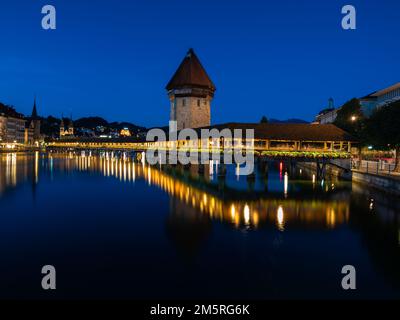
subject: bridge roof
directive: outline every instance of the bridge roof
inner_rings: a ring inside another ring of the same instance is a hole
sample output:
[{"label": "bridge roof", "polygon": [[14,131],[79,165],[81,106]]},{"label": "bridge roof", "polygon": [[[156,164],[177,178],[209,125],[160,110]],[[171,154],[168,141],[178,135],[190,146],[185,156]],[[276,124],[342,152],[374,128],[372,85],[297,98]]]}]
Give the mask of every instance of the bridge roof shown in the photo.
[{"label": "bridge roof", "polygon": [[[210,129],[215,128],[220,130],[227,128],[232,130],[237,129],[255,129],[255,139],[302,141],[349,141],[356,142],[355,138],[343,130],[332,124],[298,124],[276,123],[269,124],[269,123],[226,123],[208,127],[204,127]],[[198,130],[203,128],[199,128]]]},{"label": "bridge roof", "polygon": [[[228,129],[232,130],[237,129],[245,130],[248,129],[254,129],[255,139],[294,141],[311,141],[320,142],[331,141],[335,142],[344,141],[357,142],[354,138],[346,132],[332,124],[297,124],[275,123],[271,124],[249,123],[227,123],[210,126],[208,127],[196,128],[199,138],[201,135],[201,129],[212,129],[214,128],[219,130]],[[73,138],[58,140],[61,142],[87,142],[128,143],[146,142],[145,138],[128,137],[112,138],[87,138],[81,137],[79,138]],[[168,135],[168,127],[158,128],[166,132],[167,137]]]}]

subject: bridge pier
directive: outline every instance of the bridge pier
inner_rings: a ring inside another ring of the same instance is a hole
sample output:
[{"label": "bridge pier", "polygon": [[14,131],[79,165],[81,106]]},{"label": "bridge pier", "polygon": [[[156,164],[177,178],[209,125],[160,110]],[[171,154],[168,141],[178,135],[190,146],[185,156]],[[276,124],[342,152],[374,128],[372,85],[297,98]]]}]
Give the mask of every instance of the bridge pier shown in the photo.
[{"label": "bridge pier", "polygon": [[295,160],[289,160],[289,171],[292,176],[294,176],[296,172],[297,161]]},{"label": "bridge pier", "polygon": [[200,175],[204,175],[205,169],[205,165],[200,163],[198,165],[198,174]]},{"label": "bridge pier", "polygon": [[268,191],[268,171],[269,173],[268,166],[268,161],[265,159],[260,158],[258,164],[257,169],[258,167],[258,171],[262,179],[262,183],[264,191]]},{"label": "bridge pier", "polygon": [[219,163],[218,166],[218,177],[223,177],[223,178],[225,177],[227,172],[226,165],[222,163]]},{"label": "bridge pier", "polygon": [[257,167],[258,171],[262,177],[268,177],[268,161],[265,159],[260,158],[258,161],[258,163]]},{"label": "bridge pier", "polygon": [[318,181],[324,180],[326,177],[326,163],[325,159],[321,160],[317,160],[316,164],[317,166],[317,174],[316,176]]}]

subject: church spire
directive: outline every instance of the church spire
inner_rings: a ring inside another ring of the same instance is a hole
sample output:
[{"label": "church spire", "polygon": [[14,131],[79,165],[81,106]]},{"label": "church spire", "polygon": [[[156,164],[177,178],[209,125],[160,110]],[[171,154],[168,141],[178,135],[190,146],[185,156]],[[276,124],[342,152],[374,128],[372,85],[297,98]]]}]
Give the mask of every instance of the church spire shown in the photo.
[{"label": "church spire", "polygon": [[36,96],[35,94],[34,100],[33,111],[32,109],[31,119],[35,119],[34,120],[38,118],[37,108],[36,103]]}]

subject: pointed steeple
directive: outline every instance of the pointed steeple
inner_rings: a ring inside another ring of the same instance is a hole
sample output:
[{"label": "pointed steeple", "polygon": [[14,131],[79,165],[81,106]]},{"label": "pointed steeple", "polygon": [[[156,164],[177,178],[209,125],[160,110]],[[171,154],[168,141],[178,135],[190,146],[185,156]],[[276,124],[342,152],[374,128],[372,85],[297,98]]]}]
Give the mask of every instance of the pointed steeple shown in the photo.
[{"label": "pointed steeple", "polygon": [[36,95],[34,98],[34,103],[32,112],[31,117],[32,120],[34,120],[38,119],[38,116],[36,102]]},{"label": "pointed steeple", "polygon": [[174,89],[185,88],[201,88],[208,89],[213,92],[216,90],[215,86],[207,74],[205,70],[193,49],[189,49],[185,57],[172,78],[167,85],[166,88],[169,91]]}]

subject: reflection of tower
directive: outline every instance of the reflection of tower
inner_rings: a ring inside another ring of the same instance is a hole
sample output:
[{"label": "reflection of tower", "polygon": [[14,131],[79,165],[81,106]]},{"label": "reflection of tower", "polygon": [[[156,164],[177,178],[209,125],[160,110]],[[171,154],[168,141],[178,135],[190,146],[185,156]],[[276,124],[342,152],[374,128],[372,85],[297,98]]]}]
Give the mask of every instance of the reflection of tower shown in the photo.
[{"label": "reflection of tower", "polygon": [[171,102],[170,121],[177,121],[177,130],[188,128],[196,128],[210,125],[210,105],[216,89],[196,55],[191,48],[166,87]]},{"label": "reflection of tower", "polygon": [[167,220],[166,225],[167,234],[176,247],[179,253],[181,253],[184,258],[191,260],[198,252],[201,246],[211,232],[212,225],[208,216],[199,211],[199,210],[171,195],[170,200],[170,213]]}]

